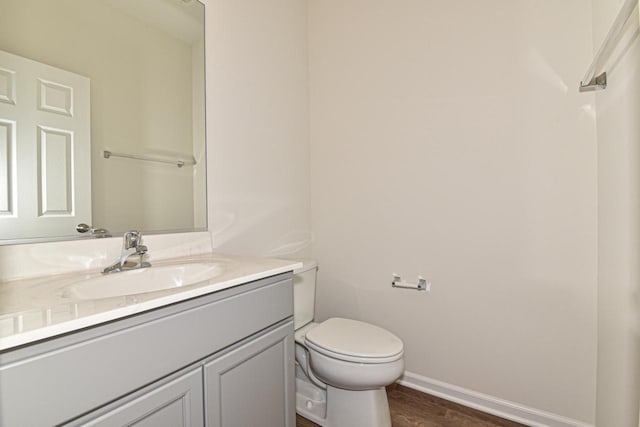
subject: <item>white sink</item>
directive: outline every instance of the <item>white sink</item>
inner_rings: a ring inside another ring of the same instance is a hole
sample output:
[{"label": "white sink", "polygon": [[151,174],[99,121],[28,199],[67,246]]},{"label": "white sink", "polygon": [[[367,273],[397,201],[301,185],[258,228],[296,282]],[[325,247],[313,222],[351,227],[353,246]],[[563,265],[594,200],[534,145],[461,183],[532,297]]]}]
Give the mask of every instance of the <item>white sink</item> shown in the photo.
[{"label": "white sink", "polygon": [[222,273],[223,269],[220,264],[212,263],[190,263],[181,265],[159,266],[154,266],[146,268],[120,272],[90,278],[71,284],[65,288],[64,296],[85,300],[89,300],[131,295],[177,288],[191,285],[214,278]]}]

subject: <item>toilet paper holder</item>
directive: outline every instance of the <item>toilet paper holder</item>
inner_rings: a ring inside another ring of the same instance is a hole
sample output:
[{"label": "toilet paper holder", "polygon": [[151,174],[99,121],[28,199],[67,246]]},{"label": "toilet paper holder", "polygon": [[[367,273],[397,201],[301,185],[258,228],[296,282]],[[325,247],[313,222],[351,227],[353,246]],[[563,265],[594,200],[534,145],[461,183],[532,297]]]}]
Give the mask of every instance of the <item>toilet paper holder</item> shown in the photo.
[{"label": "toilet paper holder", "polygon": [[422,277],[418,275],[418,284],[403,282],[401,277],[397,274],[393,274],[393,280],[391,284],[393,288],[398,288],[415,290],[420,291],[430,291],[430,284]]}]

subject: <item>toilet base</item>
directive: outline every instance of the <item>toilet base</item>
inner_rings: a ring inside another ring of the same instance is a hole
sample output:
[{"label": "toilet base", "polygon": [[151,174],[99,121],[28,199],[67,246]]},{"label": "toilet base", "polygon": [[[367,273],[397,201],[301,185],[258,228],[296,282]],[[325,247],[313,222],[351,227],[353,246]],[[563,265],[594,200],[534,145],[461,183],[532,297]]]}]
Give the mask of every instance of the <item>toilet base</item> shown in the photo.
[{"label": "toilet base", "polygon": [[312,383],[300,367],[296,362],[296,412],[300,415],[322,426],[324,424],[326,416],[326,390],[320,388]]},{"label": "toilet base", "polygon": [[323,427],[391,427],[390,413],[385,387],[373,390],[354,391],[341,389],[327,385],[326,390],[321,389],[312,383],[306,376],[300,367],[296,365],[296,412],[300,415]]},{"label": "toilet base", "polygon": [[346,426],[355,427],[391,427],[391,421],[389,407],[385,388],[383,387],[373,390],[367,390],[355,391],[336,388],[328,385],[327,388],[327,415],[324,427],[342,427]]}]

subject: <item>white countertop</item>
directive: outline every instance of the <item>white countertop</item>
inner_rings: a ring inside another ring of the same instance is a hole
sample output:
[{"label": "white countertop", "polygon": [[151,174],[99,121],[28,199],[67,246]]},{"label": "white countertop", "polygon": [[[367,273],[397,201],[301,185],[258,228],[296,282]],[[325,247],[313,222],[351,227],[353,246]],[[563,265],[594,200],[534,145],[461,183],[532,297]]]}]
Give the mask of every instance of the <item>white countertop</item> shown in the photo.
[{"label": "white countertop", "polygon": [[69,286],[84,280],[102,276],[100,271],[73,273],[0,283],[0,351],[117,319],[214,292],[259,279],[294,270],[302,266],[300,262],[286,260],[213,254],[151,262],[155,266],[180,265],[186,263],[215,263],[221,267],[221,273],[214,278],[187,286],[139,294],[90,300],[73,298],[66,290]]}]

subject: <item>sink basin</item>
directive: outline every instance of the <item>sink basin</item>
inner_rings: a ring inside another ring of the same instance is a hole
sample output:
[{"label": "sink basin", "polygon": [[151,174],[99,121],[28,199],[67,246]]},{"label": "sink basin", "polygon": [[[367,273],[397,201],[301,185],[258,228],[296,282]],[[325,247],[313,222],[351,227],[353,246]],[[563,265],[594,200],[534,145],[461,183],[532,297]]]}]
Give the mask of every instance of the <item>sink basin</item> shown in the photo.
[{"label": "sink basin", "polygon": [[219,264],[211,263],[190,263],[181,265],[161,266],[153,266],[148,268],[126,271],[99,276],[83,280],[67,286],[64,296],[86,300],[124,296],[177,288],[191,285],[217,277],[222,273],[223,269]]}]

